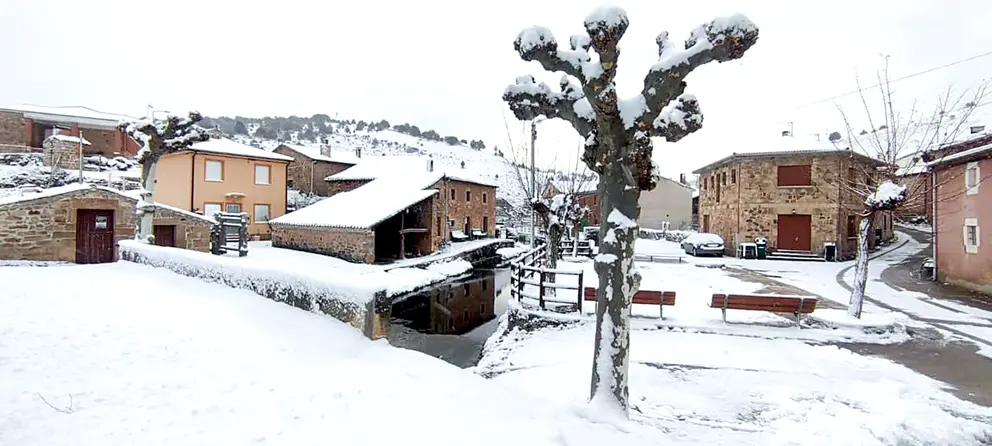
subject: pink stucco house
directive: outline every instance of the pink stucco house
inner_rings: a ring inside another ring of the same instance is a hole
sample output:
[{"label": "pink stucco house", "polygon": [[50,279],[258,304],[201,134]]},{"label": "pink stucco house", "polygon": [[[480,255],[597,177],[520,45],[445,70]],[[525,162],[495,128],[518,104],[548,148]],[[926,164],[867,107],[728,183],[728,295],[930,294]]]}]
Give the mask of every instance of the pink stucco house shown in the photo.
[{"label": "pink stucco house", "polygon": [[935,186],[936,267],[939,280],[987,294],[992,295],[992,239],[982,243],[982,234],[992,237],[992,161],[992,137],[985,136],[944,148],[940,157],[930,163]]}]

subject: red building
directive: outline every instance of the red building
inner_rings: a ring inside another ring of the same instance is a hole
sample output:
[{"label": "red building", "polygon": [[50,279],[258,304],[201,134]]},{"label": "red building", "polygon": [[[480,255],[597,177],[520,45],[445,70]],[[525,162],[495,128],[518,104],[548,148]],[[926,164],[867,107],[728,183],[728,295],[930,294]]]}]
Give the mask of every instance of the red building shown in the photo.
[{"label": "red building", "polygon": [[81,136],[90,143],[84,150],[85,155],[122,156],[135,156],[140,145],[116,127],[121,121],[135,119],[128,116],[101,112],[83,106],[50,106],[22,105],[11,107],[0,107],[0,152],[40,151],[44,140],[48,137],[57,134]]}]

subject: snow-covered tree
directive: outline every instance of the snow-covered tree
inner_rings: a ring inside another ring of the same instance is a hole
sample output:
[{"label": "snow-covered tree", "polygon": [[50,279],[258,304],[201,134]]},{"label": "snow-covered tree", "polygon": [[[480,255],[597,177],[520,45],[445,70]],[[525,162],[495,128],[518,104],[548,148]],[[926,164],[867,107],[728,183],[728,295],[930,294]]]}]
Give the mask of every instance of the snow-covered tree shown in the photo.
[{"label": "snow-covered tree", "polygon": [[176,152],[187,149],[194,143],[209,140],[209,135],[196,124],[203,119],[201,114],[194,111],[183,117],[172,115],[163,120],[148,118],[131,122],[122,123],[120,129],[142,145],[136,156],[142,167],[142,188],[136,211],[137,216],[136,239],[148,243],[153,243],[154,193],[156,165],[161,157]]},{"label": "snow-covered tree", "polygon": [[[518,120],[529,120],[542,116],[565,119],[586,140],[582,160],[600,179],[598,186],[604,232],[595,267],[599,280],[597,295],[597,318],[590,401],[612,405],[626,416],[628,412],[629,321],[631,298],[639,287],[640,277],[633,265],[634,245],[637,235],[638,199],[641,191],[654,189],[659,179],[657,167],[652,161],[652,136],[675,142],[702,127],[702,113],[695,97],[685,93],[687,75],[703,64],[738,59],[758,40],[758,29],[749,19],[739,14],[713,20],[694,29],[681,48],[670,40],[666,31],[656,38],[659,58],[645,76],[640,93],[626,100],[618,99],[615,82],[619,52],[618,44],[629,24],[626,12],[620,7],[600,7],[584,19],[586,34],[569,38],[570,49],[561,49],[548,27],[533,27],[523,30],[514,41],[514,47],[524,61],[539,61],[546,70],[563,73],[558,92],[528,75],[517,78],[515,84],[506,88],[503,97]],[[598,57],[591,55],[589,49],[594,49]]]},{"label": "snow-covered tree", "polygon": [[865,121],[871,130],[855,131],[851,116],[841,108],[851,149],[876,160],[877,164],[863,163],[858,165],[854,175],[842,184],[849,193],[858,198],[856,208],[850,210],[860,218],[857,230],[857,243],[855,276],[848,307],[848,315],[857,318],[861,317],[869,263],[869,242],[876,217],[884,212],[893,213],[905,208],[929,203],[937,186],[929,175],[904,175],[908,171],[924,171],[928,160],[932,160],[934,151],[962,138],[969,126],[976,104],[980,104],[988,93],[989,83],[985,82],[974,88],[955,92],[950,87],[938,96],[932,109],[922,110],[916,102],[904,108],[898,105],[891,87],[887,65],[877,74],[879,95],[875,101],[870,101],[857,81]]}]

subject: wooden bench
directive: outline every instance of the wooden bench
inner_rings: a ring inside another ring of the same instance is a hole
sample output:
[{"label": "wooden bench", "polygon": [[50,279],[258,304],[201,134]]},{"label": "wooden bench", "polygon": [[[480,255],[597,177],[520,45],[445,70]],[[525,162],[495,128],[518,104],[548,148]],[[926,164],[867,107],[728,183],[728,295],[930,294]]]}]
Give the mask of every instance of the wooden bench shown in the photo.
[{"label": "wooden bench", "polygon": [[728,309],[739,310],[750,310],[783,313],[791,313],[795,315],[797,324],[801,329],[800,320],[801,314],[809,314],[814,312],[818,299],[811,296],[752,295],[736,294],[726,294],[718,293],[712,295],[711,308],[721,308],[723,315],[723,320],[726,324],[726,313]]},{"label": "wooden bench", "polygon": [[[664,320],[663,311],[664,306],[675,306],[676,292],[672,291],[667,291],[639,290],[632,298],[632,304],[659,305],[659,316]],[[596,301],[597,288],[586,287],[584,290],[584,300],[589,301]]]}]

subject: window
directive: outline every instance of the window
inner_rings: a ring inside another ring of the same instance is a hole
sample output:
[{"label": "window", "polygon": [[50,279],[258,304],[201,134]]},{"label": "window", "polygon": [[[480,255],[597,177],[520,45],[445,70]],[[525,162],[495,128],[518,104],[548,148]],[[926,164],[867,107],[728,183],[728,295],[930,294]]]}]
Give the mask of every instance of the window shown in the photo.
[{"label": "window", "polygon": [[736,170],[731,170],[731,182],[732,184],[736,184],[737,180]]},{"label": "window", "polygon": [[811,186],[811,165],[782,165],[778,166],[777,185],[780,187],[792,187]]},{"label": "window", "polygon": [[454,188],[452,188],[451,191],[450,196],[450,200],[453,201],[456,199],[456,192]]},{"label": "window", "polygon": [[260,185],[266,185],[270,184],[270,166],[265,164],[255,164],[254,168],[255,174],[255,184]]},{"label": "window", "polygon": [[214,214],[222,212],[222,208],[221,204],[211,203],[205,203],[203,207],[203,215],[211,218]]},{"label": "window", "polygon": [[980,229],[977,218],[965,218],[964,228],[964,238],[965,252],[969,254],[978,254],[980,243]]},{"label": "window", "polygon": [[442,221],[440,216],[436,217],[436,235],[441,237],[442,233]]},{"label": "window", "polygon": [[[482,290],[485,291],[488,289],[488,286],[486,281],[482,281],[481,284]],[[483,314],[485,311],[485,304],[483,304],[482,309]]]},{"label": "window", "polygon": [[726,181],[727,179],[726,172],[722,172],[720,175],[721,179],[721,181],[720,179],[722,185],[726,185],[727,181]]},{"label": "window", "polygon": [[847,218],[847,238],[857,238],[857,221],[856,216],[850,214]]},{"label": "window", "polygon": [[471,200],[471,192],[470,190],[466,190],[465,193],[465,200],[466,202],[470,202]]},{"label": "window", "polygon": [[488,194],[487,193],[483,193],[482,196],[482,201],[483,203],[487,203],[487,198]]},{"label": "window", "polygon": [[241,205],[237,203],[227,203],[225,206],[225,212],[230,213],[240,213],[241,211]]},{"label": "window", "polygon": [[482,230],[484,233],[488,233],[488,216],[483,216],[482,225]]},{"label": "window", "polygon": [[293,180],[291,179],[287,179],[287,189],[292,189],[294,184]]},{"label": "window", "polygon": [[270,206],[267,204],[254,204],[254,218],[256,223],[268,222],[270,217]]},{"label": "window", "polygon": [[702,185],[704,191],[708,190],[708,180],[707,178],[703,178]]},{"label": "window", "polygon": [[469,284],[465,284],[463,287],[464,294],[466,295],[470,295],[470,290],[471,292],[470,286]]},{"label": "window", "polygon": [[215,160],[205,160],[205,181],[219,182],[223,182],[223,168],[224,166],[223,161]]},{"label": "window", "polygon": [[980,169],[977,162],[971,162],[966,165],[965,176],[965,181],[966,195],[973,195],[978,193],[980,180]]}]

